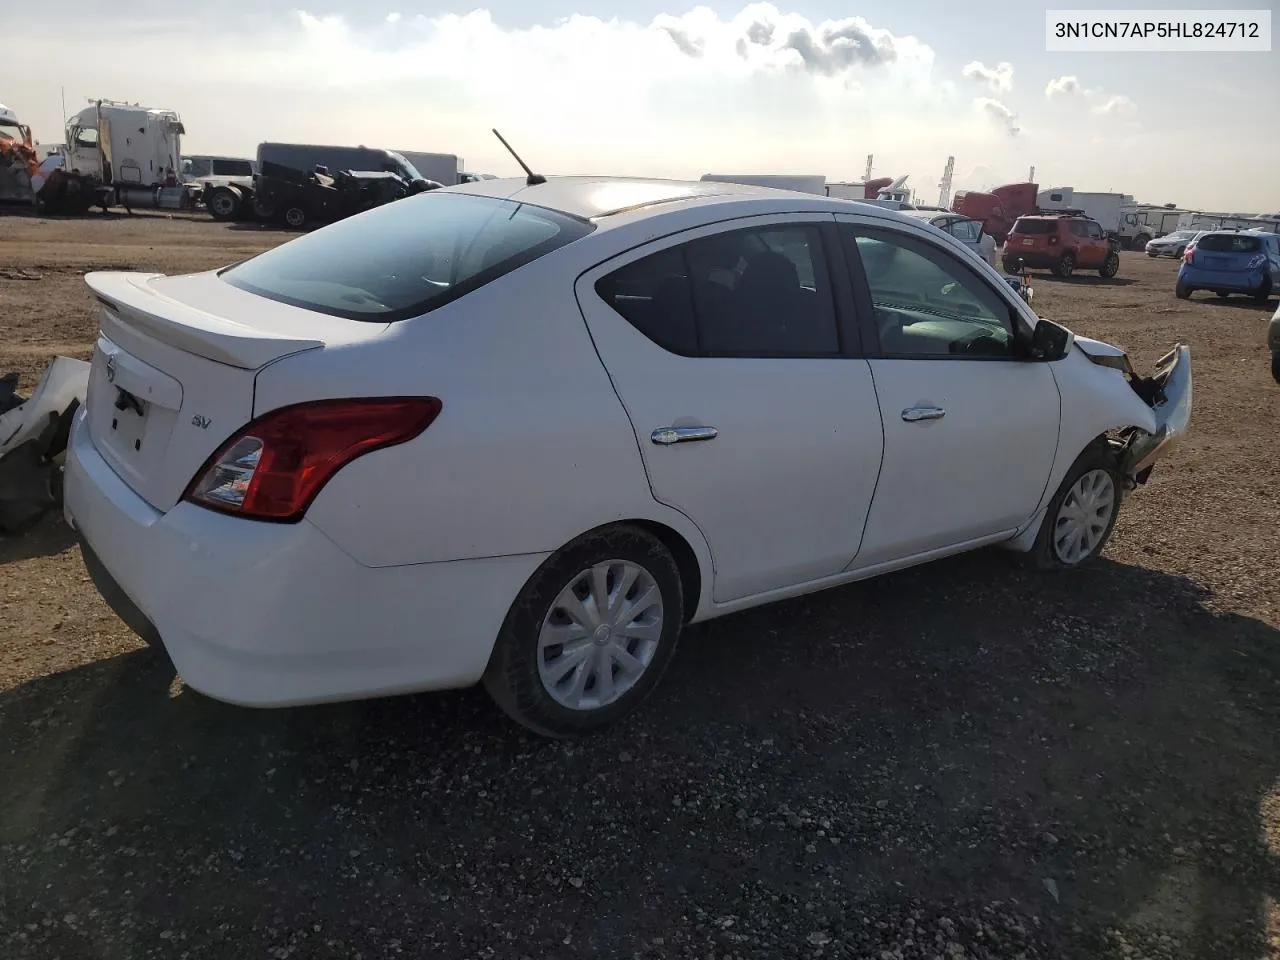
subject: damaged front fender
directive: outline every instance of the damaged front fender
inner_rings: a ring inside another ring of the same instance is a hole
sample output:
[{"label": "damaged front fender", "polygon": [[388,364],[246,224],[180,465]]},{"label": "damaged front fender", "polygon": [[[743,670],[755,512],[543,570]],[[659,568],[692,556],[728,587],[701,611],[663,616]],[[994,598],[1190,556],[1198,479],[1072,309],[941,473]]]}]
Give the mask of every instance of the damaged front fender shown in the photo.
[{"label": "damaged front fender", "polygon": [[1138,431],[1129,437],[1122,455],[1121,466],[1125,475],[1141,483],[1157,460],[1167,455],[1187,432],[1192,409],[1193,389],[1190,350],[1187,345],[1179,344],[1157,362],[1155,375],[1147,378],[1133,377],[1130,382],[1134,389],[1153,410],[1156,420],[1155,432]]},{"label": "damaged front fender", "polygon": [[0,534],[12,533],[58,504],[61,497],[61,473],[72,421],[76,412],[85,400],[90,368],[87,362],[66,357],[56,357],[46,369],[34,392],[25,401],[16,395],[17,374],[0,378]]}]

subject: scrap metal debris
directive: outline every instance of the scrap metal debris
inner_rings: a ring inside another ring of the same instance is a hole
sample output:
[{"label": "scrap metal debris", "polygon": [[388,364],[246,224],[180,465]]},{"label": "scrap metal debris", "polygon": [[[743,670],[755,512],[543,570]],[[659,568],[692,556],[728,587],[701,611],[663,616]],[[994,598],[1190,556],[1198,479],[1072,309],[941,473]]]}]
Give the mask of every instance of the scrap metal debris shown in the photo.
[{"label": "scrap metal debris", "polygon": [[61,504],[63,466],[73,416],[84,401],[88,383],[90,364],[84,361],[58,356],[48,366],[30,397],[25,399],[17,395],[18,373],[10,373],[0,378],[0,535],[18,532],[45,512]]}]

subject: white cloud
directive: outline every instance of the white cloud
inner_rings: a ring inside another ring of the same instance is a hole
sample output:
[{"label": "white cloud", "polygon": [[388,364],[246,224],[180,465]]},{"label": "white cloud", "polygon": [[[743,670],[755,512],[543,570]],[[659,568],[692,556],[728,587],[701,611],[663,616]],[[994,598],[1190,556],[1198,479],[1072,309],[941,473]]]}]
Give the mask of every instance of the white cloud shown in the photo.
[{"label": "white cloud", "polygon": [[1107,97],[1103,102],[1093,107],[1092,112],[1096,115],[1127,117],[1136,113],[1137,108],[1135,103],[1128,97],[1121,95]]},{"label": "white cloud", "polygon": [[1090,111],[1094,116],[1132,118],[1137,112],[1137,106],[1131,98],[1123,95],[1109,94],[1100,89],[1092,89],[1084,87],[1076,76],[1069,75],[1052,79],[1047,85],[1045,91],[1046,98],[1050,100],[1065,100],[1078,97],[1092,105]]},{"label": "white cloud", "polygon": [[1073,95],[1080,92],[1082,88],[1076,76],[1062,76],[1049,81],[1045,89],[1046,97],[1051,99],[1056,96]]},{"label": "white cloud", "polygon": [[983,84],[993,93],[1007,93],[1012,90],[1013,68],[1011,63],[1002,61],[994,67],[989,67],[980,61],[972,61],[963,67],[962,75],[967,78]]},{"label": "white cloud", "polygon": [[992,98],[976,98],[974,103],[985,115],[991,119],[1008,135],[1014,137],[1019,136],[1020,130],[1015,112],[1003,103]]}]

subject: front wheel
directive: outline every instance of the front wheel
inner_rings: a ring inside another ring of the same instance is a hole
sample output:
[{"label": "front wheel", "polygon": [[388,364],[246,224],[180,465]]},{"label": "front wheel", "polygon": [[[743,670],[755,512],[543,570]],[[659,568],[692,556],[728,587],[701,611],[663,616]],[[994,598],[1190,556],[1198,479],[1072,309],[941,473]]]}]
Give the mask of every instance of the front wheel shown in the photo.
[{"label": "front wheel", "polygon": [[1118,253],[1111,251],[1107,255],[1102,265],[1099,269],[1099,275],[1104,278],[1110,279],[1116,276],[1118,272],[1120,264]]},{"label": "front wheel", "polygon": [[549,558],[522,589],[503,624],[483,678],[487,691],[509,717],[533,732],[549,737],[571,737],[599,730],[635,709],[654,689],[673,656],[683,624],[684,601],[679,570],[669,551],[649,533],[633,526],[615,526],[582,536]]},{"label": "front wheel", "polygon": [[1049,505],[1030,557],[1031,563],[1042,569],[1067,570],[1080,568],[1095,560],[1102,552],[1112,534],[1122,500],[1122,486],[1114,460],[1105,443],[1099,441],[1089,447],[1070,468]]},{"label": "front wheel", "polygon": [[1075,265],[1075,256],[1071,253],[1064,253],[1056,265],[1054,269],[1055,274],[1062,279],[1066,279],[1071,277],[1074,271]]},{"label": "front wheel", "polygon": [[290,227],[296,229],[300,229],[306,224],[307,216],[305,209],[297,205],[292,205],[287,207],[284,213],[284,219],[286,224]]}]

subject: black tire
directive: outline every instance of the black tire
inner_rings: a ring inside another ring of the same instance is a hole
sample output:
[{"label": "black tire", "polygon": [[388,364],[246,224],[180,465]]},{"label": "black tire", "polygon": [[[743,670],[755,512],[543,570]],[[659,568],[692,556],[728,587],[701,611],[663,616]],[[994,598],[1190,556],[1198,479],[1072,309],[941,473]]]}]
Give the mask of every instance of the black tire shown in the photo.
[{"label": "black tire", "polygon": [[307,214],[304,208],[298,205],[289,205],[284,211],[283,217],[286,225],[294,229],[300,229],[305,226],[307,219]]},{"label": "black tire", "polygon": [[1193,289],[1183,284],[1177,284],[1175,288],[1175,294],[1178,299],[1189,299]]},{"label": "black tire", "polygon": [[1273,378],[1277,383],[1280,383],[1280,350],[1271,354],[1271,370]]},{"label": "black tire", "polygon": [[217,222],[230,222],[239,218],[241,210],[241,199],[238,194],[226,187],[217,187],[210,191],[205,198],[205,205],[211,217]]},{"label": "black tire", "polygon": [[1098,272],[1101,277],[1108,279],[1115,277],[1118,273],[1120,264],[1120,260],[1117,252],[1111,251],[1107,255],[1102,266],[1100,267]]},{"label": "black tire", "polygon": [[1075,258],[1072,253],[1068,252],[1063,254],[1059,261],[1054,267],[1054,273],[1059,277],[1063,279],[1067,279],[1071,277],[1074,271],[1075,265]]},{"label": "black tire", "polygon": [[[1048,506],[1034,545],[1025,558],[1034,567],[1043,570],[1074,570],[1090,565],[1100,556],[1110,539],[1124,498],[1124,489],[1118,473],[1116,461],[1105,441],[1099,440],[1089,446],[1070,467]],[[1077,482],[1094,471],[1104,471],[1110,479],[1114,497],[1111,512],[1097,544],[1086,556],[1075,562],[1066,562],[1055,548],[1054,535],[1059,524],[1062,507]]]},{"label": "black tire", "polygon": [[270,220],[275,217],[277,211],[275,205],[255,195],[252,200],[253,213],[261,220]]},{"label": "black tire", "polygon": [[[493,700],[513,721],[542,736],[562,738],[588,734],[613,723],[639,706],[657,685],[674,654],[685,617],[681,575],[674,559],[660,541],[639,527],[619,525],[596,530],[568,544],[543,563],[526,584],[509,611],[498,636],[482,681]],[[538,642],[543,622],[554,614],[553,606],[559,594],[584,571],[611,559],[640,566],[652,579],[661,597],[663,617],[655,651],[634,685],[611,702],[593,709],[573,709],[554,698],[540,676]]]},{"label": "black tire", "polygon": [[1271,278],[1267,275],[1264,279],[1262,284],[1257,291],[1253,294],[1253,298],[1256,303],[1265,303],[1270,297],[1272,290],[1272,283]]},{"label": "black tire", "polygon": [[1186,249],[1185,245],[1176,248],[1175,255],[1175,259],[1181,259],[1185,256]]}]

